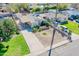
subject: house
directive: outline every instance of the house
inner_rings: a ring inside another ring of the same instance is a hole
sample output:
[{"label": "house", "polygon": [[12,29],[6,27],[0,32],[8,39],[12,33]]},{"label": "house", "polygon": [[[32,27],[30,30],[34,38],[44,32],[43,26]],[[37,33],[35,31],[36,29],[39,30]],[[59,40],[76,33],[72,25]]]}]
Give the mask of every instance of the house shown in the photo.
[{"label": "house", "polygon": [[40,14],[40,18],[41,17],[45,19],[50,19],[54,18],[55,14],[51,13],[42,13],[44,14]]},{"label": "house", "polygon": [[0,12],[6,12],[7,10],[7,8],[8,4],[6,3],[0,3]]},{"label": "house", "polygon": [[30,14],[31,15],[28,15],[26,16],[27,20],[26,18],[26,23],[28,23],[31,27],[35,25],[41,26],[40,25],[43,20],[46,20],[44,19],[39,16],[37,17]]}]

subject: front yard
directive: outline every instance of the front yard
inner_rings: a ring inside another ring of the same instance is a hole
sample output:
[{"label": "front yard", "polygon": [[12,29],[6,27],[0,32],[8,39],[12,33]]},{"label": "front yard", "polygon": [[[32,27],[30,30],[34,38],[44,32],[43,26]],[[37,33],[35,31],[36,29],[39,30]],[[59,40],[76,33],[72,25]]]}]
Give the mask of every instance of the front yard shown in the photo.
[{"label": "front yard", "polygon": [[78,25],[76,22],[68,21],[68,24],[63,24],[67,27],[69,27],[67,28],[73,32],[73,33],[78,34],[79,34],[79,30]]},{"label": "front yard", "polygon": [[[51,40],[52,40],[53,28],[49,28],[51,29],[43,30],[44,31],[34,33],[41,43],[46,47],[50,46]],[[56,44],[65,40],[67,40],[67,37],[60,35],[62,34],[56,31],[54,39],[54,44]]]},{"label": "front yard", "polygon": [[4,45],[9,45],[9,47],[7,51],[2,55],[7,56],[20,56],[25,55],[29,53],[30,53],[29,47],[28,46],[24,39],[24,37],[20,34],[15,37],[11,39],[9,39],[11,40],[7,42],[3,42]]}]

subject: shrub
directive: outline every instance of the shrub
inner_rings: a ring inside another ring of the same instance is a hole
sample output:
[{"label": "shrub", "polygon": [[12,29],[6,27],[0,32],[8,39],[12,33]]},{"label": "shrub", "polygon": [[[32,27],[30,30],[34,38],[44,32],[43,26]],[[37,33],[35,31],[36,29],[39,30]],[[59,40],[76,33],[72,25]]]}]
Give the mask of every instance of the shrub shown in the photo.
[{"label": "shrub", "polygon": [[37,28],[33,28],[32,31],[33,32],[37,32],[38,29]]},{"label": "shrub", "polygon": [[50,26],[51,23],[50,22],[46,20],[47,21],[42,21],[41,24],[41,26],[48,26],[46,27]]},{"label": "shrub", "polygon": [[34,25],[32,28],[33,33],[34,32],[37,32],[39,28],[39,26],[38,25]]},{"label": "shrub", "polygon": [[43,35],[44,35],[48,34],[44,32]]},{"label": "shrub", "polygon": [[40,32],[43,30],[40,28],[37,30]]}]

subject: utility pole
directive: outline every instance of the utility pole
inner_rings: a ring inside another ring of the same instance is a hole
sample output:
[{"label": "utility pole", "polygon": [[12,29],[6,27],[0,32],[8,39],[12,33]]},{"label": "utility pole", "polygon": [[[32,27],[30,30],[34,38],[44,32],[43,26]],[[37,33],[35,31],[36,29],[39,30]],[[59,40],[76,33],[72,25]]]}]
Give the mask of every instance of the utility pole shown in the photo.
[{"label": "utility pole", "polygon": [[[50,45],[49,54],[47,55],[51,56],[52,48],[54,40],[55,32],[57,31],[61,31],[57,29],[56,28],[57,24],[56,26],[54,23],[53,32],[51,43]],[[71,37],[71,31],[69,31],[69,33],[67,35],[63,32],[61,30],[62,35],[64,33],[68,38],[70,42],[72,42]],[[55,20],[57,20],[58,8],[58,2],[56,5],[56,9]]]},{"label": "utility pole", "polygon": [[[51,42],[50,47],[49,54],[47,55],[51,56],[52,46],[53,46],[54,38],[56,30],[57,29],[53,28],[53,33]],[[56,3],[56,9],[55,20],[57,20],[57,16],[58,10],[58,3]]]},{"label": "utility pole", "polygon": [[54,38],[56,30],[54,28],[53,30],[53,34],[51,43],[49,52],[49,56],[51,56],[52,47],[54,40]]}]

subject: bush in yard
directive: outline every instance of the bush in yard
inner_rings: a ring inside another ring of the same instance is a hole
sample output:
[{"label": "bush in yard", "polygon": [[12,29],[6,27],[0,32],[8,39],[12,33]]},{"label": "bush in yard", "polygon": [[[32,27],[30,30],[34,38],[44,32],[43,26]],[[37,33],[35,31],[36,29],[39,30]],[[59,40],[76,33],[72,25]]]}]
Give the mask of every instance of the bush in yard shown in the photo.
[{"label": "bush in yard", "polygon": [[33,28],[32,31],[33,32],[37,32],[38,29],[37,28]]},{"label": "bush in yard", "polygon": [[37,30],[40,32],[43,30],[40,28]]},{"label": "bush in yard", "polygon": [[48,34],[44,32],[43,35],[44,35]]},{"label": "bush in yard", "polygon": [[37,32],[39,28],[39,26],[38,25],[34,25],[32,28],[33,33],[34,32]]},{"label": "bush in yard", "polygon": [[41,22],[41,26],[48,26],[46,27],[50,26],[50,22],[46,20]]}]

